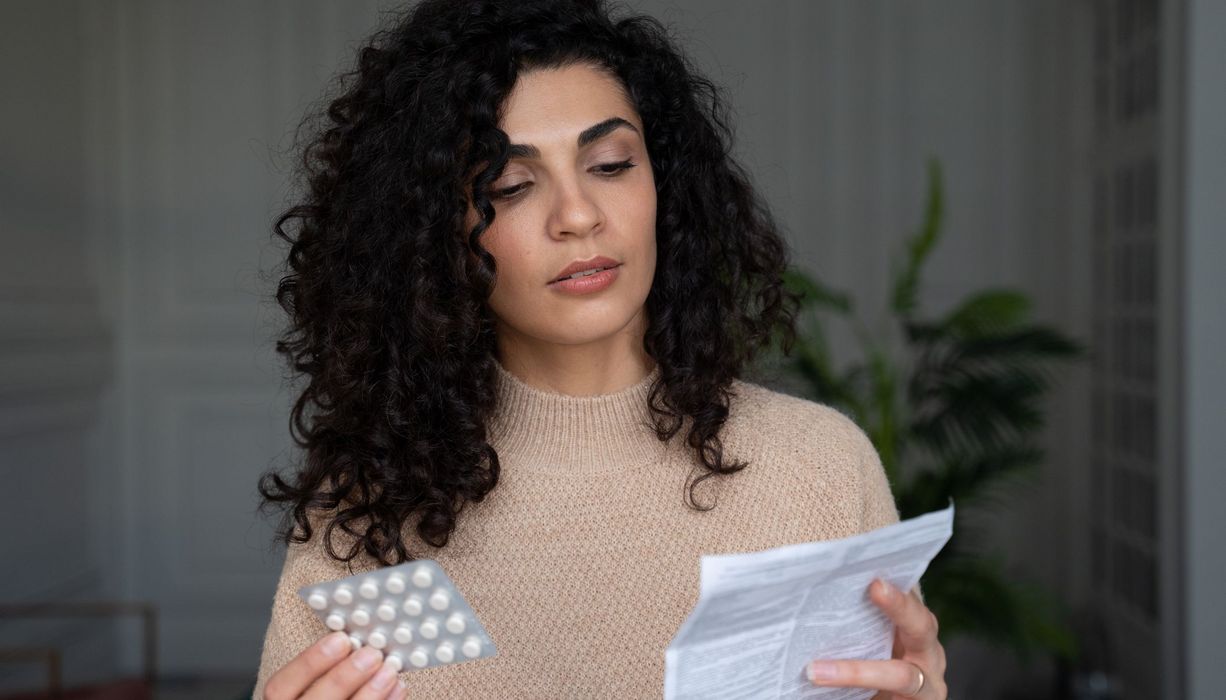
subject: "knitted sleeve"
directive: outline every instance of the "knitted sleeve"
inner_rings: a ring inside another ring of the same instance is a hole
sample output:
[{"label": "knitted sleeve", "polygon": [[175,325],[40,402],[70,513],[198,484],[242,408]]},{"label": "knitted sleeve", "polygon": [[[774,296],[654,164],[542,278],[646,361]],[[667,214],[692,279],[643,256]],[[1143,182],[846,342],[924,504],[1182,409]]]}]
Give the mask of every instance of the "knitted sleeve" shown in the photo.
[{"label": "knitted sleeve", "polygon": [[861,466],[862,486],[861,499],[861,531],[868,531],[899,522],[900,516],[886,473],[878,452],[863,429],[857,426],[855,432],[859,450],[858,458]]},{"label": "knitted sleeve", "polygon": [[[315,531],[311,540],[305,543],[294,543],[288,547],[281,575],[274,593],[270,622],[267,628],[253,697],[257,700],[262,700],[264,689],[270,676],[319,639],[328,634],[328,630],[297,593],[300,588],[312,583],[343,578],[351,574],[346,563],[337,561],[328,555],[322,542],[324,521],[314,518]],[[354,572],[360,567],[356,559]]]},{"label": "knitted sleeve", "polygon": [[295,544],[288,548],[279,581],[274,593],[271,617],[266,632],[253,698],[261,700],[269,677],[327,632],[297,595],[297,590],[310,582],[305,572],[306,562],[310,557],[309,543],[305,545]]},{"label": "knitted sleeve", "polygon": [[[865,431],[857,425],[855,430],[859,451],[863,487],[861,516],[862,520],[862,531],[867,531],[895,523],[900,522],[900,514],[886,473],[878,452]],[[924,596],[918,582],[914,589],[922,601]]]}]

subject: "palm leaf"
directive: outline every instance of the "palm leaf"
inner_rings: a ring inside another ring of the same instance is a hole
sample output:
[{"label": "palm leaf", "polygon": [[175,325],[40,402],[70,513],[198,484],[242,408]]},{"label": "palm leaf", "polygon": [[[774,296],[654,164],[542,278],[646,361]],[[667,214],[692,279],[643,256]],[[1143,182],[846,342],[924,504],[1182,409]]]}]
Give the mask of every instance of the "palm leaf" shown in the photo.
[{"label": "palm leaf", "polygon": [[996,445],[1018,438],[1042,426],[1042,415],[1037,405],[1046,385],[1045,381],[1031,373],[978,371],[965,368],[954,368],[912,393],[916,408],[910,429],[911,436],[931,450],[960,449],[981,444]]},{"label": "palm leaf", "polygon": [[971,635],[1012,651],[1024,662],[1031,662],[1035,649],[1045,649],[1067,659],[1077,654],[1077,644],[1066,624],[1067,615],[1061,604],[1037,587],[1004,574],[1003,560],[996,553],[974,556],[948,556],[934,561],[924,579],[925,601],[940,621],[939,636],[943,641],[958,635]]},{"label": "palm leaf", "polygon": [[1003,330],[1015,328],[1023,324],[1029,312],[1030,302],[1024,295],[1014,290],[1002,289],[989,289],[973,295],[947,315],[940,325],[955,337],[976,337],[998,333]]},{"label": "palm leaf", "polygon": [[852,309],[852,301],[848,295],[825,285],[798,269],[790,268],[783,273],[784,288],[802,296],[801,307],[818,307],[835,311],[844,314],[850,313]]},{"label": "palm leaf", "polygon": [[966,338],[957,343],[956,348],[960,355],[971,358],[985,357],[994,359],[1031,358],[1044,360],[1073,358],[1084,354],[1084,346],[1054,330],[1043,326],[1031,326],[1019,330],[992,335]]},{"label": "palm leaf", "polygon": [[929,188],[924,220],[918,232],[909,240],[907,252],[902,269],[897,274],[892,296],[892,310],[897,314],[904,317],[910,316],[915,310],[919,283],[920,269],[937,242],[943,217],[943,189],[941,171],[938,161],[930,160],[928,165],[929,175]]},{"label": "palm leaf", "polygon": [[996,448],[976,454],[942,454],[940,462],[919,472],[897,498],[900,513],[905,519],[945,507],[950,497],[956,502],[974,499],[989,488],[1009,478],[1033,473],[1031,468],[1042,461],[1043,451],[1035,446],[1016,444]]}]

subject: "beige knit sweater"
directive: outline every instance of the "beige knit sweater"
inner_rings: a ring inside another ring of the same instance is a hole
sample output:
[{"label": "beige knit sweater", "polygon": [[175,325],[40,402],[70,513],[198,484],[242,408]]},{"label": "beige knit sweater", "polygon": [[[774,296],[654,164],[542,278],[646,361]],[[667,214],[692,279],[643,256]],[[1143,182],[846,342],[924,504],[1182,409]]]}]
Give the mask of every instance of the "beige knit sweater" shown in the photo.
[{"label": "beige knit sweater", "polygon": [[[501,482],[484,501],[466,508],[448,545],[440,550],[421,546],[448,571],[498,646],[496,657],[401,673],[412,698],[647,698],[662,697],[665,649],[697,600],[700,555],[752,551],[799,542],[839,538],[899,521],[899,515],[876,450],[854,421],[830,407],[739,380],[733,382],[730,416],[721,433],[725,459],[748,459],[751,466],[731,476],[713,476],[698,487],[696,499],[716,506],[702,513],[683,503],[684,479],[698,463],[679,432],[670,444],[661,443],[648,428],[647,396],[659,366],[639,383],[609,395],[576,397],[547,392],[526,384],[498,366],[499,412],[490,426],[491,442],[502,460]],[[306,584],[350,576],[346,566],[328,558],[317,538],[289,548],[274,598],[255,690],[258,699],[269,676],[328,631],[296,592]],[[374,568],[375,562],[355,560],[353,573]]]}]

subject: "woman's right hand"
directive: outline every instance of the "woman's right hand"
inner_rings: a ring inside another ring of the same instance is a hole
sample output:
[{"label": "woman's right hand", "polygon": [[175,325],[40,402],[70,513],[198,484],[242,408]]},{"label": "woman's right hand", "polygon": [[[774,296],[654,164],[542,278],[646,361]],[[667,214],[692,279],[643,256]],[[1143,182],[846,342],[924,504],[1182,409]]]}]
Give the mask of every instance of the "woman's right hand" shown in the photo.
[{"label": "woman's right hand", "polygon": [[342,632],[335,632],[326,636],[302,652],[271,676],[265,686],[263,700],[329,700],[345,698],[356,700],[403,700],[406,690],[397,680],[397,674],[393,667],[382,664],[383,656],[379,650],[365,645],[354,653],[347,635]]}]

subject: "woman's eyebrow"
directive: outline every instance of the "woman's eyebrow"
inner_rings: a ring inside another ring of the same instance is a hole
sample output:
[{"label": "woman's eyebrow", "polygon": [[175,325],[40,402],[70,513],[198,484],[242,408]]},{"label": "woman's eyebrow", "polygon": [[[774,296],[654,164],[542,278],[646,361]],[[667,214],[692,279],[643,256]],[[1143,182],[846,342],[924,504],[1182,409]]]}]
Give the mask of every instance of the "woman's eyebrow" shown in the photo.
[{"label": "woman's eyebrow", "polygon": [[[580,148],[584,147],[597,140],[618,128],[627,128],[634,132],[639,133],[638,129],[628,121],[620,117],[611,117],[585,129],[578,135],[577,143]],[[510,144],[510,158],[540,159],[540,153],[538,148],[530,144]]]}]

